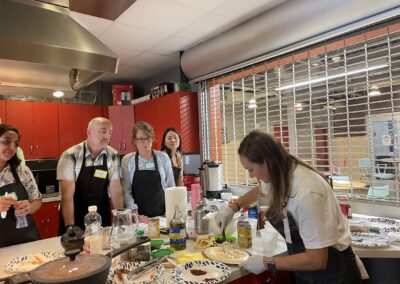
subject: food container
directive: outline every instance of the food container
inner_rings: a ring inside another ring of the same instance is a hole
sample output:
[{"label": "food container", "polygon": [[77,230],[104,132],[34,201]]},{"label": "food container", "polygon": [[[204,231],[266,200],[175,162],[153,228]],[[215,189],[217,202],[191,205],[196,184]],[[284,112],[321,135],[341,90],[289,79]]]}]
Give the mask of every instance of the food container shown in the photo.
[{"label": "food container", "polygon": [[111,263],[111,258],[127,250],[150,241],[150,239],[146,237],[141,238],[134,242],[128,244],[112,251],[105,255],[93,254],[95,255],[86,255],[80,254],[83,247],[83,230],[76,226],[70,226],[61,239],[61,243],[65,250],[66,257],[57,259],[46,263],[39,266],[29,273],[19,274],[10,278],[9,284],[24,283],[45,284],[56,283],[69,284],[82,283],[89,284],[106,283]]}]

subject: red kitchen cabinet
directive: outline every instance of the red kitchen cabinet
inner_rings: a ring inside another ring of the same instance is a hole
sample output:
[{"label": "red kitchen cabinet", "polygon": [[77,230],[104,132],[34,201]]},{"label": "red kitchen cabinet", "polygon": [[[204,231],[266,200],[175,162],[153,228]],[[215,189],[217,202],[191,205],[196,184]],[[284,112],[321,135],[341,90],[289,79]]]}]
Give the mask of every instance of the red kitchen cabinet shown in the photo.
[{"label": "red kitchen cabinet", "polygon": [[188,92],[176,92],[164,96],[135,105],[135,121],[146,121],[152,124],[154,128],[157,142],[154,146],[155,149],[160,149],[162,141],[162,136],[166,128],[173,127],[180,132],[182,139],[182,148],[184,153],[199,153],[200,151],[199,131],[197,94]]},{"label": "red kitchen cabinet", "polygon": [[56,237],[58,233],[59,210],[58,209],[59,205],[59,201],[55,201],[53,202],[43,203],[41,208],[36,212],[32,216],[35,222],[37,228],[42,239],[50,238],[52,237]]},{"label": "red kitchen cabinet", "polygon": [[87,137],[87,127],[90,120],[96,117],[103,117],[102,106],[92,105],[80,105],[81,111],[81,137],[81,141],[86,139]]},{"label": "red kitchen cabinet", "polygon": [[5,102],[4,100],[0,100],[0,123],[4,123],[3,124],[7,123],[6,119],[6,115]]},{"label": "red kitchen cabinet", "polygon": [[[149,123],[156,129],[157,126],[156,123],[155,100],[150,100],[134,105],[135,122],[144,121]],[[158,144],[157,135],[156,138],[153,142],[153,146],[155,149],[159,149]]]},{"label": "red kitchen cabinet", "polygon": [[59,153],[58,114],[57,104],[51,103],[22,102],[16,101],[6,101],[6,117],[7,123],[13,125],[19,129],[21,137],[21,147],[24,152],[25,159],[50,158],[58,157]]},{"label": "red kitchen cabinet", "polygon": [[132,128],[134,124],[134,107],[131,105],[125,105],[121,106],[108,106],[108,112],[109,118],[113,124],[113,132],[110,141],[110,145],[117,150],[119,154],[124,155],[135,150],[131,142],[131,134]]},{"label": "red kitchen cabinet", "polygon": [[59,148],[60,154],[70,147],[84,140],[86,137],[82,137],[81,120],[81,106],[76,104],[58,104],[59,122],[58,123],[60,136],[59,139]]}]

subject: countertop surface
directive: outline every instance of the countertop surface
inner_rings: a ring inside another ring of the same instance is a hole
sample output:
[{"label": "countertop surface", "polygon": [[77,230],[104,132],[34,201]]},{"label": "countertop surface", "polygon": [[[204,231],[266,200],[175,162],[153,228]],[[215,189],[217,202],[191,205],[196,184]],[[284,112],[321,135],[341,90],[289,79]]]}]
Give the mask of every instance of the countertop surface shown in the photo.
[{"label": "countertop surface", "polygon": [[[63,249],[60,243],[60,237],[52,238],[18,245],[2,248],[0,250],[0,279],[4,279],[13,275],[12,273],[7,273],[4,269],[4,265],[11,260],[16,257],[29,254],[40,252],[49,251],[54,252],[58,252],[62,253]],[[221,283],[228,283],[232,281],[241,278],[249,273],[243,270],[242,270],[236,265],[229,265],[231,272],[231,276],[226,280]],[[283,239],[279,239],[275,249],[265,254],[270,256],[274,255],[279,254],[286,251],[286,246]],[[198,252],[194,247],[194,243],[193,236],[190,236],[190,238],[187,242],[187,248],[181,252],[189,253],[194,252]],[[166,278],[171,278],[171,273],[173,269],[169,268],[166,271]],[[161,235],[162,239],[168,240],[168,235]],[[256,254],[256,251],[252,251],[251,254]]]}]

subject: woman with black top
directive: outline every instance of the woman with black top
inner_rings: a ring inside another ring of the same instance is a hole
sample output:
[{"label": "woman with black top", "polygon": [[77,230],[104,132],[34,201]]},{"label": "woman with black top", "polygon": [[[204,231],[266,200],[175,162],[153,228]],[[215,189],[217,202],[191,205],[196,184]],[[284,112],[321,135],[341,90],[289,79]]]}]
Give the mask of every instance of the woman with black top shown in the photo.
[{"label": "woman with black top", "polygon": [[173,169],[174,178],[176,186],[183,186],[183,161],[182,148],[181,144],[182,144],[181,136],[175,128],[170,127],[165,130],[162,141],[161,150],[167,153],[171,160],[172,165]]},{"label": "woman with black top", "polygon": [[[25,164],[22,164],[16,153],[19,145],[20,137],[18,129],[12,126],[4,124],[0,124],[0,210],[1,214],[0,223],[0,247],[9,246],[32,241],[39,240],[40,236],[31,215],[39,209],[42,204],[41,200],[42,196],[38,188],[31,171]],[[16,216],[22,217],[26,215],[28,223],[27,227],[16,229]]]}]

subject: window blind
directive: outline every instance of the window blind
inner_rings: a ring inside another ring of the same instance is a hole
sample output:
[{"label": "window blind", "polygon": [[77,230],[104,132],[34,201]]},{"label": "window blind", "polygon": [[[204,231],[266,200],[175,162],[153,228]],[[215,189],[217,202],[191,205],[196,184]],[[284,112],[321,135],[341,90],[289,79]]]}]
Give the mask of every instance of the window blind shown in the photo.
[{"label": "window blind", "polygon": [[237,150],[241,141],[247,133],[254,129],[262,129],[271,133],[278,138],[287,150],[313,166],[319,171],[333,179],[333,190],[350,194],[355,198],[399,203],[400,153],[400,31],[399,18],[395,18],[341,37],[332,39],[304,49],[259,63],[203,82],[204,88],[199,91],[200,102],[203,160],[209,159],[222,161],[225,184],[231,185],[253,185],[256,181],[250,179],[240,163]]}]

